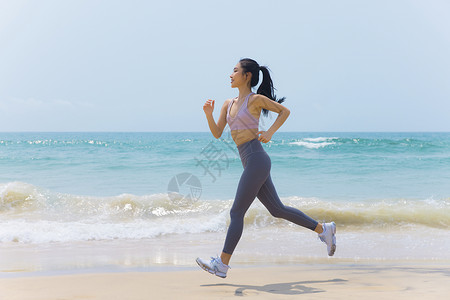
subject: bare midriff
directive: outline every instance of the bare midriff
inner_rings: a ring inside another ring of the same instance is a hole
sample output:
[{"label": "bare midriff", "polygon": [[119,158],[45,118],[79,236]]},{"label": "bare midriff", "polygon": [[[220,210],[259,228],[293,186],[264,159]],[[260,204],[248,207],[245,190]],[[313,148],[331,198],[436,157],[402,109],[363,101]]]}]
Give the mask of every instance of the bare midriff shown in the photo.
[{"label": "bare midriff", "polygon": [[231,130],[231,135],[233,139],[237,146],[238,146],[249,141],[254,139],[258,137],[257,136],[258,129],[254,128],[254,129]]}]

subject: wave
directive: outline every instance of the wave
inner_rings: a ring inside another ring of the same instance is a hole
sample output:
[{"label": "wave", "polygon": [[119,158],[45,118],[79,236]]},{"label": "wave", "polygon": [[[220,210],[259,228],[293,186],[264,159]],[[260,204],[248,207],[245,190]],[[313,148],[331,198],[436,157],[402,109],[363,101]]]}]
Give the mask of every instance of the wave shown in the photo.
[{"label": "wave", "polygon": [[327,146],[333,146],[332,149],[343,148],[347,148],[355,150],[362,148],[366,151],[383,150],[387,150],[391,151],[395,150],[406,149],[410,151],[416,150],[422,152],[426,150],[433,151],[438,151],[447,150],[450,146],[448,140],[444,139],[439,139],[403,137],[396,138],[392,137],[388,138],[380,137],[370,137],[372,138],[358,137],[355,133],[354,137],[319,137],[295,139],[287,143],[290,145],[296,145],[311,149],[327,148]]},{"label": "wave", "polygon": [[51,216],[56,213],[64,213],[66,217],[70,219],[95,216],[96,217],[125,219],[130,218],[154,218],[166,216],[175,216],[192,213],[200,213],[206,210],[217,209],[221,208],[214,202],[206,202],[187,200],[181,195],[162,193],[141,196],[129,194],[125,194],[109,197],[101,197],[74,195],[54,192],[29,184],[21,182],[12,182],[4,184],[0,184],[0,214],[7,215],[26,215],[32,213],[38,213]]},{"label": "wave", "polygon": [[317,143],[312,143],[301,141],[297,141],[299,142],[291,142],[290,144],[301,146],[303,146],[310,149],[316,149],[336,144],[334,142],[328,143],[329,142]]},{"label": "wave", "polygon": [[317,143],[315,142],[327,142],[331,140],[336,140],[340,138],[337,137],[319,137],[315,138],[304,138],[303,140],[305,141]]},{"label": "wave", "polygon": [[298,141],[291,142],[288,144],[302,146],[307,148],[310,149],[316,149],[325,147],[330,145],[334,145],[336,144],[335,140],[339,140],[339,138],[335,137],[319,137],[315,138],[304,138]]},{"label": "wave", "polygon": [[[15,242],[34,243],[121,239],[139,239],[152,238],[169,234],[178,234],[212,232],[225,232],[229,221],[229,211],[233,200],[207,200],[189,201],[181,197],[175,198],[164,193],[140,196],[127,194],[110,197],[99,197],[72,195],[52,192],[29,184],[18,182],[0,184],[0,242]],[[352,202],[339,201],[335,202],[312,198],[288,197],[281,199],[285,204],[299,209],[319,221],[335,221],[341,229],[354,228],[378,229],[408,226],[422,226],[446,229],[450,228],[450,199],[428,199],[420,200],[392,199]],[[282,227],[295,227],[296,225],[274,217],[256,200],[246,215],[246,226],[251,228]]]}]

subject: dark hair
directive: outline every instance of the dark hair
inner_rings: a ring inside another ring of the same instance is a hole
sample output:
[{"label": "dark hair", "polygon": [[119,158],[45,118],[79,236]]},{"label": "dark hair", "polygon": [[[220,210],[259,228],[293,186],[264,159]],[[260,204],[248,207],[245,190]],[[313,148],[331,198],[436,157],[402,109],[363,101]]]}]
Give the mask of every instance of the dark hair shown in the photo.
[{"label": "dark hair", "polygon": [[[259,81],[259,71],[262,71],[263,78],[261,83],[257,90],[257,94],[263,95],[276,102],[281,103],[285,102],[285,96],[277,100],[274,92],[275,88],[274,89],[273,84],[268,67],[264,66],[260,66],[255,60],[248,58],[244,58],[239,61],[241,66],[244,71],[244,73],[251,72],[252,76],[251,83],[251,88],[257,85]],[[263,115],[266,116],[268,115],[268,110],[263,108]]]}]

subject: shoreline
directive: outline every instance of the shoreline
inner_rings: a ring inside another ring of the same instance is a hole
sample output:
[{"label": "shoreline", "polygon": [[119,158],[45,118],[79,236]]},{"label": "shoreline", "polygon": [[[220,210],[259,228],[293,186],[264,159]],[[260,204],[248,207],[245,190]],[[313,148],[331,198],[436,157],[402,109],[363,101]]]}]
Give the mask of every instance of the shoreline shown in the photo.
[{"label": "shoreline", "polygon": [[[450,255],[447,250],[450,245],[450,231],[440,229],[416,228],[406,231],[364,231],[360,232],[343,230],[338,232],[338,248],[335,255],[330,259],[326,254],[326,246],[318,240],[315,233],[295,228],[268,227],[264,229],[249,228],[245,231],[231,262],[231,267],[285,266],[303,264],[334,264],[338,265],[353,264],[419,264],[450,263]],[[151,239],[133,240],[90,241],[38,244],[12,243],[2,243],[0,249],[0,277],[9,277],[20,273],[41,274],[96,272],[149,271],[196,267],[195,257],[208,258],[220,253],[226,233],[211,232],[190,234],[167,235]]]},{"label": "shoreline", "polygon": [[[360,258],[350,259],[330,257],[322,258],[305,258],[297,262],[282,261],[276,262],[272,261],[263,263],[259,261],[243,263],[242,261],[230,264],[231,269],[252,269],[289,268],[300,268],[304,267],[319,268],[324,267],[341,269],[339,268],[364,267],[406,267],[410,266],[417,267],[435,267],[448,266],[450,273],[450,260],[446,259],[406,259],[402,260],[394,259],[362,259]],[[194,261],[191,265],[173,265],[169,264],[138,266],[108,265],[100,265],[80,268],[62,267],[58,269],[26,270],[27,269],[6,269],[0,270],[0,280],[6,279],[17,278],[50,277],[93,274],[112,274],[135,273],[169,273],[198,271],[203,272]]]},{"label": "shoreline", "polygon": [[262,299],[289,299],[296,295],[303,295],[310,299],[359,299],[363,297],[367,299],[442,299],[449,295],[450,287],[446,283],[450,275],[450,263],[435,262],[399,261],[395,263],[374,262],[362,264],[335,263],[283,265],[237,266],[230,270],[227,278],[221,279],[198,268],[188,267],[178,271],[171,267],[140,271],[131,269],[119,271],[94,270],[72,274],[61,274],[17,277],[13,278],[0,278],[0,289],[4,298],[10,300],[21,299],[45,300],[60,299],[147,299],[155,297],[159,299],[172,299],[176,298],[191,299],[224,299],[239,296]]}]

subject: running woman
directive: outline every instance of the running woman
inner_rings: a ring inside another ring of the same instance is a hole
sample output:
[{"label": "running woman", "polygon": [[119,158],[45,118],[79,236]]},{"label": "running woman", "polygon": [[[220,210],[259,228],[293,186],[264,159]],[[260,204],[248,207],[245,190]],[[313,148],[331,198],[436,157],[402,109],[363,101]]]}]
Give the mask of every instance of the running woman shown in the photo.
[{"label": "running woman", "polygon": [[[239,88],[239,97],[226,100],[221,109],[217,124],[213,117],[215,100],[207,100],[203,107],[211,132],[216,139],[220,138],[227,123],[230,128],[232,137],[237,146],[244,169],[240,179],[234,201],[230,213],[231,221],[227,233],[223,249],[220,257],[211,257],[211,261],[198,258],[196,260],[199,266],[210,273],[225,279],[229,266],[229,261],[242,234],[245,215],[256,196],[273,216],[284,219],[317,232],[321,241],[327,245],[328,255],[333,256],[336,249],[336,226],[334,222],[321,224],[296,208],[286,206],[280,201],[270,176],[271,161],[261,144],[269,142],[274,134],[288,118],[290,111],[281,104],[285,98],[276,99],[273,85],[268,68],[260,65],[252,59],[246,58],[238,62],[230,76],[232,88]],[[279,115],[271,127],[266,131],[258,131],[259,119],[261,112],[266,116],[270,110]],[[252,92],[252,88],[258,84],[260,71],[262,75],[262,82],[258,89],[256,94]]]}]

